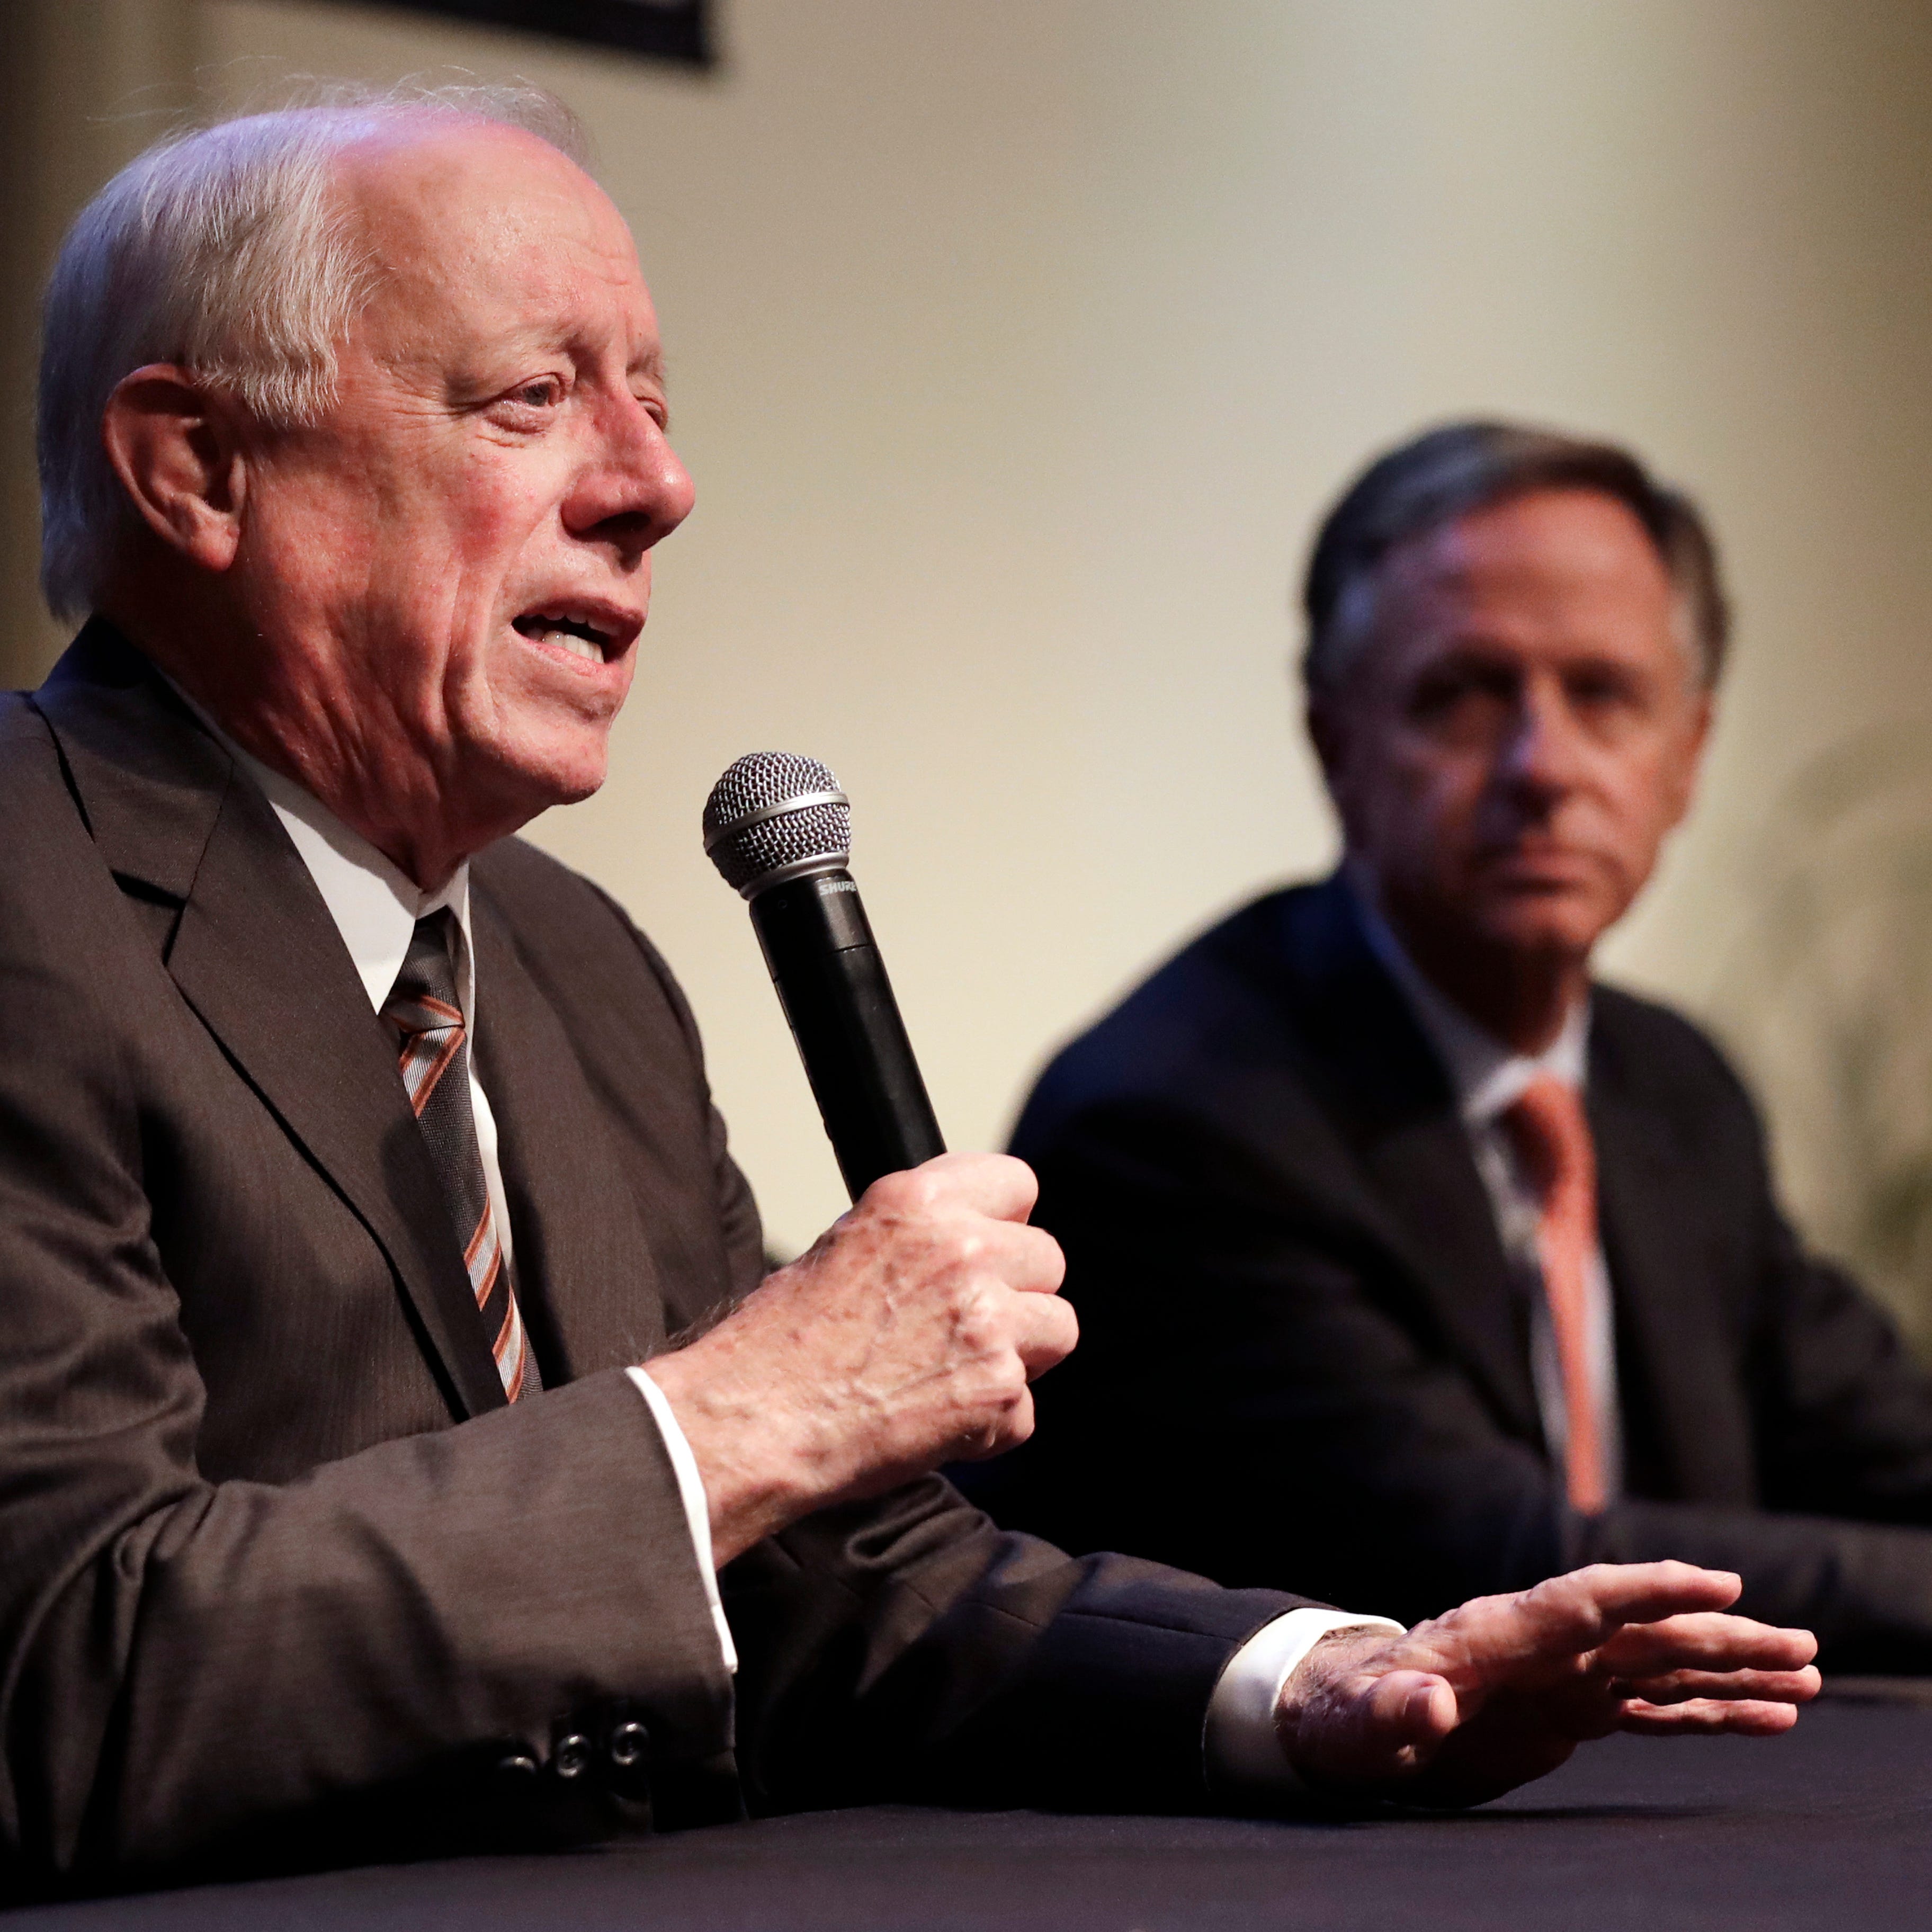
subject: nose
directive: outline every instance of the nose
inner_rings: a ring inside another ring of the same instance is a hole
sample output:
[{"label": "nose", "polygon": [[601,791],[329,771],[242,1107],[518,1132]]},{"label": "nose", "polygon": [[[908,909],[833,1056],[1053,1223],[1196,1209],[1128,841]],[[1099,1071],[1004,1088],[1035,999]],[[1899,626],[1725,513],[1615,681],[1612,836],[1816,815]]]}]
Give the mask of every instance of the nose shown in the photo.
[{"label": "nose", "polygon": [[1546,811],[1581,783],[1584,736],[1558,681],[1533,678],[1526,683],[1499,765],[1498,775],[1505,787],[1521,804],[1538,812]]},{"label": "nose", "polygon": [[575,478],[562,508],[565,526],[574,537],[609,546],[621,568],[633,567],[644,554],[676,527],[692,508],[695,492],[691,478],[670,444],[664,428],[647,406],[631,398],[613,401],[599,418],[596,451]]}]

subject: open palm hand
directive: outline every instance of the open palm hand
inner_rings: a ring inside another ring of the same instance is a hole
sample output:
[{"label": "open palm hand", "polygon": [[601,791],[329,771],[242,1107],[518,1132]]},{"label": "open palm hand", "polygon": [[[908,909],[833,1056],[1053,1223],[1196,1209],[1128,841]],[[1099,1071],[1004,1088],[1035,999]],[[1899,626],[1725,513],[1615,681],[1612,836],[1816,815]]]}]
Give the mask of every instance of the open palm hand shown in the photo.
[{"label": "open palm hand", "polygon": [[1618,1730],[1666,1736],[1781,1733],[1820,1687],[1813,1636],[1724,1613],[1742,1588],[1736,1575],[1665,1563],[1592,1566],[1514,1594],[1474,1599],[1397,1637],[1340,1631],[1316,1646],[1285,1686],[1276,1722],[1292,1764],[1311,1786],[1435,1804],[1477,1804],[1556,1768],[1580,1743]]}]

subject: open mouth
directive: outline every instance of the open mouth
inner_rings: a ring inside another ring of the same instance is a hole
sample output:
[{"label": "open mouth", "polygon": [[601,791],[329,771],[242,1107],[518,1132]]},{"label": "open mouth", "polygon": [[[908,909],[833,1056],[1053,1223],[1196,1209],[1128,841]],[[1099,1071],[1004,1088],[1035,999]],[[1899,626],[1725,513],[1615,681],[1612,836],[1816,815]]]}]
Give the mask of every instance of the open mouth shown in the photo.
[{"label": "open mouth", "polygon": [[592,663],[603,664],[620,653],[624,640],[616,625],[570,607],[558,607],[525,614],[512,620],[512,628],[527,639],[557,647]]}]

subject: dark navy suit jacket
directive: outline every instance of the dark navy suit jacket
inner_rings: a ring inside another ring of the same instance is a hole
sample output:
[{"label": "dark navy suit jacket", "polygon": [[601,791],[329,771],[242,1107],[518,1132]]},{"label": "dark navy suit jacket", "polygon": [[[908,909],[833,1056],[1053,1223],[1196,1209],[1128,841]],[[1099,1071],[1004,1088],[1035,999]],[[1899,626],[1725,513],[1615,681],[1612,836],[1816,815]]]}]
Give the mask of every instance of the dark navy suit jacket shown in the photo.
[{"label": "dark navy suit jacket", "polygon": [[1613,1286],[1627,1465],[1625,1498],[1591,1520],[1570,1512],[1543,1441],[1528,1364],[1526,1304],[1506,1260],[1448,1081],[1396,988],[1368,948],[1346,889],[1336,880],[1263,898],[1190,945],[1051,1064],[1024,1112],[1012,1146],[1040,1174],[1040,1220],[1065,1244],[1083,1335],[1078,1354],[1040,1385],[1036,1442],[973,1482],[1004,1517],[1083,1549],[1120,1542],[1240,1585],[1287,1579],[1340,1602],[1414,1617],[1588,1561],[1678,1557],[1742,1571],[1747,1611],[1816,1629],[1837,1660],[1932,1668],[1932,1381],[1908,1358],[1889,1320],[1843,1273],[1803,1253],[1774,1201],[1759,1120],[1738,1080],[1706,1037],[1673,1012],[1604,987],[1594,991],[1587,1100],[1600,1162],[1601,1234]]}]

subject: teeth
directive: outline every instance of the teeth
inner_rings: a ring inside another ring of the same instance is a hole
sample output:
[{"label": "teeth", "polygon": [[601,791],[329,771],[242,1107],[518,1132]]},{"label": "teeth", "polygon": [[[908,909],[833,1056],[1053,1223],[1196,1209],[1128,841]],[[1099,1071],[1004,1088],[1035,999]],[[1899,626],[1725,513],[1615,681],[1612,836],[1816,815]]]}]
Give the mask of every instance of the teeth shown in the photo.
[{"label": "teeth", "polygon": [[598,663],[604,662],[603,652],[596,644],[572,632],[560,629],[550,629],[544,634],[548,641],[589,661]]}]

